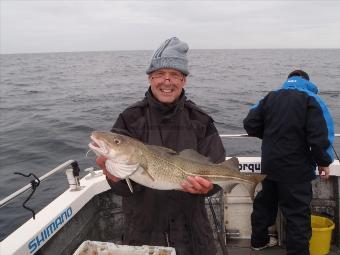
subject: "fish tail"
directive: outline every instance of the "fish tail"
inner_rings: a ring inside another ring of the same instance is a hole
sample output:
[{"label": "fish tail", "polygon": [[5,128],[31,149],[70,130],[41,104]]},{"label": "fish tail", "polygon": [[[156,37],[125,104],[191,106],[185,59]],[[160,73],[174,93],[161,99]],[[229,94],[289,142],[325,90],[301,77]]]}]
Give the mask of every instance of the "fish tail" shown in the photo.
[{"label": "fish tail", "polygon": [[249,176],[256,184],[256,185],[261,182],[265,179],[266,175],[262,174],[253,174]]},{"label": "fish tail", "polygon": [[249,179],[252,182],[250,183],[246,183],[245,186],[247,189],[249,193],[252,200],[254,200],[255,192],[256,186],[257,188],[258,183],[262,182],[266,175],[260,174],[251,174],[253,175],[248,175]]}]

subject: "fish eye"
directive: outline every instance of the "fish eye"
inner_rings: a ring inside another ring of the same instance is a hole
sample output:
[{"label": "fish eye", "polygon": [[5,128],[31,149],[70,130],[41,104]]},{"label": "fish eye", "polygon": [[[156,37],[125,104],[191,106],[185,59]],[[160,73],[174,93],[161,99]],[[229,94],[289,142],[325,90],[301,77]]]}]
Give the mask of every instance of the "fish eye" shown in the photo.
[{"label": "fish eye", "polygon": [[120,140],[116,139],[114,139],[114,143],[118,145],[119,143],[120,145]]}]

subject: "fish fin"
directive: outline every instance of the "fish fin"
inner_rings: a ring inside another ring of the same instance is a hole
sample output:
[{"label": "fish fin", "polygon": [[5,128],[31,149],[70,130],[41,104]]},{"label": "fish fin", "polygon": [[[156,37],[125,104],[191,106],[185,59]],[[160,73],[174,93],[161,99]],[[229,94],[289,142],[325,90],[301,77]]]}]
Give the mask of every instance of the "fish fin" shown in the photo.
[{"label": "fish fin", "polygon": [[177,152],[169,148],[159,146],[155,145],[146,145],[147,148],[152,151],[157,153],[157,154],[161,153],[162,155],[166,154],[164,155],[177,155]]},{"label": "fish fin", "polygon": [[213,163],[209,158],[204,156],[196,151],[192,149],[186,149],[182,151],[181,151],[178,156],[181,158],[193,161],[200,163],[207,164],[211,164]]},{"label": "fish fin", "polygon": [[255,189],[257,185],[254,183],[243,183],[244,186],[248,192],[253,202],[255,195],[254,195],[255,193]]},{"label": "fish fin", "polygon": [[128,186],[131,192],[132,194],[133,192],[133,187],[131,183],[129,178],[127,178],[125,179]]},{"label": "fish fin", "polygon": [[221,165],[222,165],[228,168],[236,171],[239,172],[239,163],[238,158],[234,157],[231,158],[221,163]]},{"label": "fish fin", "polygon": [[253,174],[251,175],[247,175],[252,183],[244,183],[244,185],[247,189],[249,193],[252,200],[254,200],[255,195],[255,191],[257,186],[266,176],[267,175],[257,174]]},{"label": "fish fin", "polygon": [[246,174],[246,176],[248,176],[250,180],[254,182],[259,183],[263,181],[265,179],[266,175],[262,174]]},{"label": "fish fin", "polygon": [[142,174],[148,176],[154,183],[155,180],[153,176],[144,168],[143,167],[143,171]]},{"label": "fish fin", "polygon": [[[139,172],[143,175],[148,177],[154,182],[155,180],[153,176],[152,176],[148,170],[148,163],[146,158],[143,158],[139,165],[138,170],[137,168],[138,172]],[[156,146],[154,147],[158,147],[160,146]],[[159,147],[162,148],[164,147]]]}]

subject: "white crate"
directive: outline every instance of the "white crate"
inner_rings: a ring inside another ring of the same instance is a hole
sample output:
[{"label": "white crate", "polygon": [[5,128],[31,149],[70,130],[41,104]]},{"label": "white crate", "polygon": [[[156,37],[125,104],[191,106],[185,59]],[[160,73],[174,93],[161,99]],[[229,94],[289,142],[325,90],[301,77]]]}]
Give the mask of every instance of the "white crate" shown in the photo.
[{"label": "white crate", "polygon": [[74,253],[73,255],[90,255],[94,254],[101,255],[107,255],[111,254],[120,255],[176,255],[175,249],[170,247],[150,246],[145,245],[141,246],[137,246],[119,245],[112,243],[108,242],[90,241],[89,240],[83,242]]}]

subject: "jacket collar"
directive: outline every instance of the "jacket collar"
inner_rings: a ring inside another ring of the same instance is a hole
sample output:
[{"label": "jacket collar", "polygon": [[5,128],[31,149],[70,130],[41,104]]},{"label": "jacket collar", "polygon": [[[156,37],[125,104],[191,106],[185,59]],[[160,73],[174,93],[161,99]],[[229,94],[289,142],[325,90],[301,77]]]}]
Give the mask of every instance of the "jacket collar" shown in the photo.
[{"label": "jacket collar", "polygon": [[294,76],[290,78],[282,85],[283,90],[284,89],[295,89],[307,91],[317,94],[318,93],[318,89],[316,85],[309,81],[299,76]]},{"label": "jacket collar", "polygon": [[183,109],[186,98],[184,88],[179,98],[179,99],[174,102],[170,104],[165,104],[158,101],[153,95],[150,86],[148,90],[145,94],[148,104],[153,108],[160,112],[162,116],[162,119],[169,119],[171,118],[175,115],[182,109]]}]

